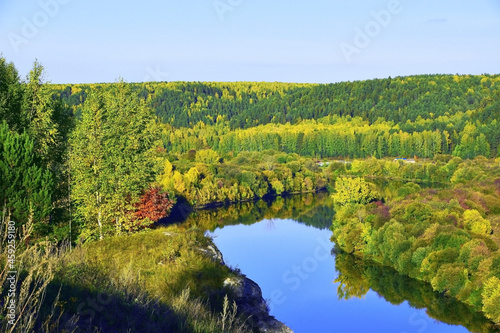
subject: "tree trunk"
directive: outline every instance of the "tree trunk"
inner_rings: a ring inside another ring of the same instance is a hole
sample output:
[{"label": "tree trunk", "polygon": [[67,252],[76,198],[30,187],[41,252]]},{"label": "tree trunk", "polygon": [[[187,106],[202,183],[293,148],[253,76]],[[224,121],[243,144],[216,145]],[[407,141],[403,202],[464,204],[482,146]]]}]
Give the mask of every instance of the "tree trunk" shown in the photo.
[{"label": "tree trunk", "polygon": [[102,240],[103,240],[102,224],[102,220],[101,203],[101,197],[98,191],[96,194],[96,199],[98,210],[97,216],[97,220],[99,231],[99,239]]},{"label": "tree trunk", "polygon": [[103,240],[102,226],[101,215],[101,211],[102,210],[98,209],[98,215],[97,219],[99,230],[99,239],[102,240]]}]

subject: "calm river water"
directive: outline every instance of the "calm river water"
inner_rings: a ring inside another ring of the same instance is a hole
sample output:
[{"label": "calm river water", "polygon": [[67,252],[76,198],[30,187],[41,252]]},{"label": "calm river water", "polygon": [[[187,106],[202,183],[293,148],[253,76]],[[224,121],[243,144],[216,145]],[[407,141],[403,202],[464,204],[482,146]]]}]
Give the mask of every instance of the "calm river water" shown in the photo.
[{"label": "calm river water", "polygon": [[186,223],[193,223],[205,228],[223,254],[225,262],[259,284],[271,308],[271,314],[297,332],[390,332],[405,333],[494,332],[487,320],[479,314],[472,312],[463,305],[432,291],[429,285],[405,277],[390,269],[364,261],[349,255],[332,251],[334,245],[330,240],[331,232],[328,228],[334,215],[332,203],[326,195],[280,199],[272,203],[262,202],[241,204],[229,207],[199,212],[189,217]]}]

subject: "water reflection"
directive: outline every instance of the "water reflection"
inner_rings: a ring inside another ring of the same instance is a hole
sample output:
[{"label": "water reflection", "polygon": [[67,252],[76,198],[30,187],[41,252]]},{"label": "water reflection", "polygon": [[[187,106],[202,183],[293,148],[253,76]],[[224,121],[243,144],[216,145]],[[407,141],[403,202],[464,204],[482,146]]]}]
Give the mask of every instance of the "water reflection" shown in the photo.
[{"label": "water reflection", "polygon": [[[293,291],[292,276],[285,273],[312,255],[320,230],[326,243],[332,232],[328,230],[334,216],[333,203],[326,192],[315,195],[296,196],[269,201],[248,202],[215,209],[201,210],[189,215],[183,222],[186,228],[193,227],[210,231],[227,261],[241,268],[243,273],[254,279],[262,288],[265,298],[272,298],[277,289],[283,292],[280,297],[287,300],[286,304],[279,305],[273,315],[289,324],[295,323],[297,332],[309,331],[316,326],[316,332],[330,331],[331,326],[336,324],[339,329],[381,331],[389,326],[401,330],[420,332],[464,332],[464,327],[471,332],[498,332],[497,328],[479,313],[473,312],[465,305],[433,291],[430,285],[401,275],[392,269],[375,264],[335,250],[330,260],[322,262],[326,267],[318,267],[313,276],[301,282],[301,287]],[[433,323],[431,318],[452,325],[459,325],[463,327]],[[387,191],[394,191],[398,189],[381,185]],[[300,326],[307,316],[306,328]],[[323,313],[335,313],[335,319]],[[368,321],[364,325],[360,319]]]},{"label": "water reflection", "polygon": [[356,257],[336,250],[335,263],[338,276],[334,282],[338,283],[337,292],[340,299],[349,299],[354,297],[363,298],[371,289],[393,305],[399,305],[406,301],[415,309],[426,308],[427,315],[442,322],[453,325],[460,325],[466,327],[468,331],[486,333],[499,331],[496,327],[480,313],[471,311],[466,305],[432,290],[429,284],[401,275],[394,270]]},{"label": "water reflection", "polygon": [[279,197],[272,201],[259,200],[254,202],[245,202],[239,203],[225,207],[201,210],[196,211],[189,215],[184,222],[187,226],[195,226],[206,230],[213,231],[218,227],[243,224],[244,225],[250,225],[265,219],[269,220],[269,228],[272,228],[272,219],[291,219],[300,223],[322,230],[327,229],[331,226],[334,215],[333,203],[329,197],[328,193],[317,193],[283,198]]}]

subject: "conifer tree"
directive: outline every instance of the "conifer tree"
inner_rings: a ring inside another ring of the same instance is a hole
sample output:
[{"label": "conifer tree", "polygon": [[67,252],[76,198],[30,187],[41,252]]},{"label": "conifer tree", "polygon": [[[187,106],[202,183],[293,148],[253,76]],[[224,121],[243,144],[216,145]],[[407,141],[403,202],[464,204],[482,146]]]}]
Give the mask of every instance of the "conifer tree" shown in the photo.
[{"label": "conifer tree", "polygon": [[10,131],[8,126],[5,121],[0,126],[0,201],[2,212],[2,218],[5,221],[13,220],[20,225],[33,222],[34,223],[47,222],[47,218],[50,213],[52,206],[52,193],[53,183],[52,174],[39,163],[34,152],[34,146],[33,142],[26,133],[20,134]]},{"label": "conifer tree", "polygon": [[20,121],[20,114],[22,99],[22,88],[18,73],[13,63],[7,63],[6,59],[0,56],[0,120],[5,120],[9,126],[10,130],[19,131],[21,126]]}]

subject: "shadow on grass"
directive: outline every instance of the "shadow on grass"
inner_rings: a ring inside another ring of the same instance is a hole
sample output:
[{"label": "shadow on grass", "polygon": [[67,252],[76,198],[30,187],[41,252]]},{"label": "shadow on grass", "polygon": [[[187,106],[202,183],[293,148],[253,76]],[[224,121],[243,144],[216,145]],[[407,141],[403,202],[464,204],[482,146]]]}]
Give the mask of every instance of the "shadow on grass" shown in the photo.
[{"label": "shadow on grass", "polygon": [[[191,332],[192,328],[187,323],[187,317],[178,313],[166,305],[156,300],[149,299],[143,295],[134,295],[119,291],[112,292],[91,290],[54,281],[49,285],[45,304],[56,304],[55,309],[57,316],[60,316],[59,327],[60,331],[77,332]],[[47,317],[53,308],[42,308],[41,318]],[[40,322],[36,330],[41,332]],[[59,300],[55,303],[58,293],[60,293]]]}]

